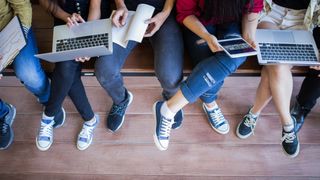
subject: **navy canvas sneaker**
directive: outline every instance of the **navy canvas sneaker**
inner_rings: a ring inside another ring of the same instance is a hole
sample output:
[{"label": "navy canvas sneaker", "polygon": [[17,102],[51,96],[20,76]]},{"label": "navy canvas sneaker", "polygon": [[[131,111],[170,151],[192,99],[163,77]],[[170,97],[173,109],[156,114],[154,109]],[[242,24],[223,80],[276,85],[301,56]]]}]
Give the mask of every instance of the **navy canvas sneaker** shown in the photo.
[{"label": "navy canvas sneaker", "polygon": [[118,105],[114,104],[112,105],[111,109],[107,118],[106,126],[110,131],[115,132],[121,127],[124,121],[126,109],[131,103],[133,99],[133,96],[131,92],[127,91],[126,92],[126,100],[122,103]]},{"label": "navy canvas sneaker", "polygon": [[218,107],[210,111],[206,108],[205,104],[203,102],[203,109],[207,116],[209,123],[213,129],[217,132],[221,134],[226,134],[228,133],[230,128],[228,122],[224,117],[222,113],[220,108]]},{"label": "navy canvas sneaker", "polygon": [[281,137],[282,144],[282,148],[285,154],[292,158],[296,157],[299,153],[300,147],[298,138],[297,133],[295,130],[296,122],[295,118],[293,116],[292,118],[294,122],[294,127],[291,131],[287,132],[283,129],[282,132],[282,139]]},{"label": "navy canvas sneaker", "polygon": [[181,127],[184,116],[184,113],[182,109],[181,110],[177,112],[174,118],[174,122],[172,126],[172,129],[179,129]]},{"label": "navy canvas sneaker", "polygon": [[12,127],[12,125],[16,115],[16,109],[13,105],[5,103],[9,110],[5,116],[0,119],[0,150],[2,150],[6,149],[12,144],[14,137],[14,133]]},{"label": "navy canvas sneaker", "polygon": [[250,112],[250,109],[249,112],[244,116],[242,121],[238,124],[237,128],[236,133],[239,138],[244,139],[248,138],[250,135],[254,134],[254,131],[258,117],[254,117]]},{"label": "navy canvas sneaker", "polygon": [[154,117],[156,122],[155,131],[153,137],[157,148],[162,151],[165,150],[167,150],[169,143],[170,133],[172,126],[173,122],[174,124],[174,119],[168,119],[163,116],[162,115],[160,111],[161,107],[164,102],[163,101],[159,101],[154,104],[153,109]]},{"label": "navy canvas sneaker", "polygon": [[66,113],[63,107],[59,110],[59,111],[54,117],[54,122],[55,122],[53,126],[53,128],[58,128],[62,126],[63,126],[64,123],[66,118]]}]

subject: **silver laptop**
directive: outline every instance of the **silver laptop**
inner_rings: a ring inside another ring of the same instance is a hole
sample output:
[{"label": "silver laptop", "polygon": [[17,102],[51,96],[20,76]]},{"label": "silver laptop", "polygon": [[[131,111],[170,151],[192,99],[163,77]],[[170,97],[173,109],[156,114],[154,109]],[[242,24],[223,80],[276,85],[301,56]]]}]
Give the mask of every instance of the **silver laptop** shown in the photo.
[{"label": "silver laptop", "polygon": [[79,57],[91,57],[107,55],[112,53],[112,25],[110,19],[101,19],[103,20],[89,21],[85,23],[80,23],[79,26],[75,26],[69,29],[66,25],[55,26],[54,29],[52,49],[52,53],[37,54],[36,57],[46,60],[50,62],[57,62],[69,60],[72,60]]},{"label": "silver laptop", "polygon": [[314,39],[311,32],[304,30],[273,30],[257,29],[256,36],[256,40],[258,44],[258,62],[263,65],[280,63],[301,66],[320,65],[319,58],[319,52]]}]

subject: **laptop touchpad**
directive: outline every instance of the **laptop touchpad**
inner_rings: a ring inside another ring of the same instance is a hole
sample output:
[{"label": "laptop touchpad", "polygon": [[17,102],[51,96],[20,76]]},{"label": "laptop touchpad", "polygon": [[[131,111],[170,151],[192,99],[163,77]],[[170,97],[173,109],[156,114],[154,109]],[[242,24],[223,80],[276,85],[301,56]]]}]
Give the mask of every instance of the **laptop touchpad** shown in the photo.
[{"label": "laptop touchpad", "polygon": [[273,36],[275,41],[278,42],[294,43],[295,41],[294,37],[292,32],[285,32],[275,31],[277,32],[273,32]]}]

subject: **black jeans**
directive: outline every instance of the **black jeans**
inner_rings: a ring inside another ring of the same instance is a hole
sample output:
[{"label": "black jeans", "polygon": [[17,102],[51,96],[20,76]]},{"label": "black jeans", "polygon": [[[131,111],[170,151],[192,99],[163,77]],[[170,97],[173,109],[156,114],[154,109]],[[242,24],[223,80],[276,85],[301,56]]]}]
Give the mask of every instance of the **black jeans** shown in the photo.
[{"label": "black jeans", "polygon": [[310,70],[308,74],[304,80],[301,87],[300,91],[297,97],[297,100],[300,105],[306,109],[311,110],[314,106],[315,105],[317,100],[320,96],[320,77],[317,76],[320,74],[320,72],[315,70]]},{"label": "black jeans", "polygon": [[55,63],[55,68],[52,74],[51,84],[51,88],[50,97],[45,109],[45,114],[48,116],[55,116],[61,108],[63,101],[68,94],[80,114],[85,121],[91,120],[95,116],[87,98],[83,84],[81,80],[81,66],[82,64],[73,60],[69,60],[71,61],[67,61]]},{"label": "black jeans", "polygon": [[[306,109],[311,110],[314,106],[315,105],[317,100],[320,96],[320,77],[317,76],[320,74],[320,71],[318,71],[311,69],[304,80],[299,93],[297,97],[297,100],[300,105]],[[314,29],[313,34],[314,37],[318,48],[320,48],[320,27],[318,27]]]}]

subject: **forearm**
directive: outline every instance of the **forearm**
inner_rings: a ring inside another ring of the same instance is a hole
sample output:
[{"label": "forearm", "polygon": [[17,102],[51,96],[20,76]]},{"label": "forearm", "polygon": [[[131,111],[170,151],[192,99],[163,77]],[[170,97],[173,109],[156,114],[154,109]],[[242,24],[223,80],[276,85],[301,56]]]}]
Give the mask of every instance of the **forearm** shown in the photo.
[{"label": "forearm", "polygon": [[168,15],[166,16],[169,16],[175,4],[175,0],[166,0],[165,4],[162,11],[164,13]]},{"label": "forearm", "polygon": [[123,0],[115,0],[116,8],[118,9],[124,7],[126,8],[126,6]]},{"label": "forearm", "polygon": [[53,16],[66,22],[68,21],[68,17],[72,16],[71,15],[63,10],[64,9],[61,9],[59,5],[56,5],[52,6],[48,0],[39,0],[40,5],[51,13]]},{"label": "forearm", "polygon": [[245,14],[242,19],[242,35],[243,37],[248,38],[254,40],[255,38],[255,34],[257,27],[258,23],[258,19],[259,15],[258,13],[248,13],[250,14]]},{"label": "forearm", "polygon": [[210,34],[205,27],[199,20],[196,16],[192,15],[191,15],[189,16],[188,16],[183,20],[183,24],[190,30],[196,34],[201,38],[205,40],[207,39],[207,38]]},{"label": "forearm", "polygon": [[90,2],[89,13],[88,17],[88,21],[100,19],[101,13],[101,8],[100,10],[101,4],[101,0],[91,0]]}]

